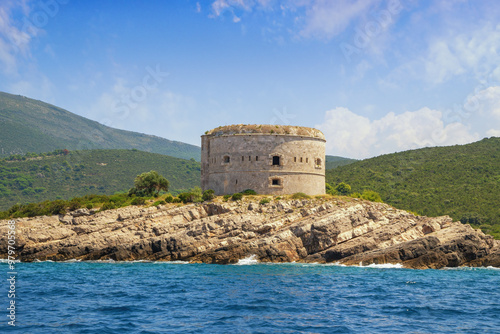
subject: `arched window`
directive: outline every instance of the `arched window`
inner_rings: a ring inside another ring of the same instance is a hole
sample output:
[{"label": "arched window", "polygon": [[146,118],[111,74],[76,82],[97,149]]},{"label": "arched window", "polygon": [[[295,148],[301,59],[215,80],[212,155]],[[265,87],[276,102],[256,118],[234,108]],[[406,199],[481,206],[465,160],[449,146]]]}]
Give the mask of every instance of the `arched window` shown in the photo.
[{"label": "arched window", "polygon": [[275,166],[279,166],[280,164],[280,157],[278,156],[273,156],[272,159],[272,165]]},{"label": "arched window", "polygon": [[226,156],[223,157],[223,162],[225,163],[229,163],[230,161],[230,157],[226,155]]},{"label": "arched window", "polygon": [[321,167],[322,163],[322,160],[320,158],[316,158],[315,161],[316,168],[317,167]]}]

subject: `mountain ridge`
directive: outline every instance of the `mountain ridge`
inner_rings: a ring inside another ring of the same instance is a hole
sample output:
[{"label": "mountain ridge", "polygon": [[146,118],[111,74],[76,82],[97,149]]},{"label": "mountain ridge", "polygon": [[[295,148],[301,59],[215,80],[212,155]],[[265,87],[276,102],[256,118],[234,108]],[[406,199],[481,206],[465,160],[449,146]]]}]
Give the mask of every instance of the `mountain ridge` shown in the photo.
[{"label": "mountain ridge", "polygon": [[137,149],[143,151],[168,155],[185,159],[193,159],[200,161],[201,154],[200,147],[151,135],[130,131],[112,128],[51,104],[19,95],[0,92],[0,156],[5,157],[12,154],[24,154],[30,152],[39,153],[52,151],[58,149],[78,150],[91,149]]}]

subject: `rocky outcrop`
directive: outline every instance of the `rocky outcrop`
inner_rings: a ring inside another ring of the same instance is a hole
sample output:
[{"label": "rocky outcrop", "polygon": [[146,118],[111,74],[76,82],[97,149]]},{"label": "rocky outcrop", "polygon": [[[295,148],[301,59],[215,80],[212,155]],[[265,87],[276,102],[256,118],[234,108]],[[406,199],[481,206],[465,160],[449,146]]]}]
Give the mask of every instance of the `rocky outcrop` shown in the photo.
[{"label": "rocky outcrop", "polygon": [[[282,200],[264,204],[248,199],[236,202],[216,202],[178,206],[173,204],[150,207],[133,206],[100,212],[81,210],[62,216],[16,219],[16,255],[21,261],[78,259],[85,260],[161,260],[166,261],[181,260],[193,262],[228,264],[252,256],[263,262],[336,262],[348,265],[362,265],[390,263],[400,263],[409,268],[435,268],[465,266],[491,266],[500,267],[500,242],[467,225],[452,221],[449,217],[420,217],[385,204],[369,202],[356,199],[337,198],[333,199]],[[7,258],[7,221],[3,220],[0,226],[0,257]]]}]

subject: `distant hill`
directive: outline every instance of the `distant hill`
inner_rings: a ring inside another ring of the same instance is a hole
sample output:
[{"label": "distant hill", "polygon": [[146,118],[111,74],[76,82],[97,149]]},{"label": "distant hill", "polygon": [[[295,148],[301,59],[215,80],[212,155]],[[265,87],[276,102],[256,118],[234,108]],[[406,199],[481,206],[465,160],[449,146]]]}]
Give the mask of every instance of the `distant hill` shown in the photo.
[{"label": "distant hill", "polygon": [[200,160],[200,147],[145,134],[111,128],[52,105],[22,96],[0,92],[0,157],[5,157],[14,154],[24,154],[30,152],[42,153],[60,149],[77,150],[92,149],[137,149],[143,151],[157,153],[187,159],[193,158],[198,161]]},{"label": "distant hill", "polygon": [[356,162],[327,171],[327,182],[331,184],[345,182],[351,185],[353,192],[362,192],[365,188],[379,192],[384,201],[398,208],[409,210],[428,216],[449,215],[454,219],[480,226],[485,231],[500,236],[500,138],[493,137],[470,144],[445,147],[426,148],[385,155]]},{"label": "distant hill", "polygon": [[350,164],[359,160],[354,159],[346,158],[343,157],[326,155],[326,163],[325,167],[327,170]]},{"label": "distant hill", "polygon": [[110,195],[120,191],[126,191],[133,186],[133,180],[138,174],[152,170],[156,170],[170,181],[170,189],[174,191],[200,186],[200,163],[193,160],[188,160],[152,153],[135,150],[85,150],[83,151],[73,151],[55,156],[33,158],[22,161],[12,161],[0,160],[0,210],[5,210],[17,203],[27,203],[58,199],[67,199],[88,194],[103,194]]}]

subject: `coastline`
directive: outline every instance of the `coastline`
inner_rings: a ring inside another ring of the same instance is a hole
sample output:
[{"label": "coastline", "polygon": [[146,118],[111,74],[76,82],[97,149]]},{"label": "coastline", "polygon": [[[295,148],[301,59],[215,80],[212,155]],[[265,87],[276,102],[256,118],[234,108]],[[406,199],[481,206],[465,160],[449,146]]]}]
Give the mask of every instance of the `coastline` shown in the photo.
[{"label": "coastline", "polygon": [[[249,197],[237,202],[209,202],[177,206],[172,204],[153,207],[143,207],[133,206],[93,213],[79,210],[63,216],[24,218],[17,219],[17,258],[23,262],[52,260],[57,261],[93,261],[98,260],[129,261],[184,261],[191,263],[237,264],[240,260],[252,258],[259,263],[286,263],[290,262],[369,266],[388,264],[417,269],[459,267],[500,267],[500,242],[469,226],[453,221],[448,217],[430,217],[416,216],[405,211],[396,209],[386,204],[342,197],[295,200],[280,200],[260,205],[257,199]],[[0,227],[2,239],[6,236],[7,221],[2,221]],[[6,248],[0,246],[0,258],[7,258]],[[1,245],[6,245],[5,239],[0,241]]]}]

